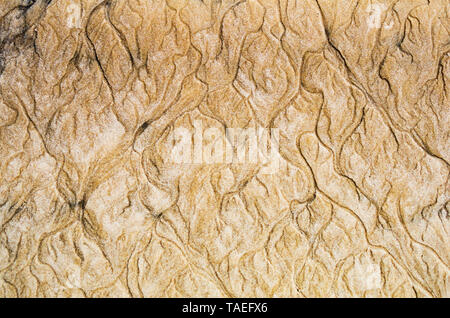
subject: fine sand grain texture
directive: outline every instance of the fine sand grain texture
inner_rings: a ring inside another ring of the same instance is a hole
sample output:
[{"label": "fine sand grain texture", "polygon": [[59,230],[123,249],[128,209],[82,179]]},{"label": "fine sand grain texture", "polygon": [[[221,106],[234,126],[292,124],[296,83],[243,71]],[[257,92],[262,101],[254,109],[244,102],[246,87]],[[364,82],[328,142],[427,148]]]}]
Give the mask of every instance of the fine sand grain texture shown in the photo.
[{"label": "fine sand grain texture", "polygon": [[0,297],[450,297],[450,2],[446,0],[166,0],[13,0],[0,0]]}]

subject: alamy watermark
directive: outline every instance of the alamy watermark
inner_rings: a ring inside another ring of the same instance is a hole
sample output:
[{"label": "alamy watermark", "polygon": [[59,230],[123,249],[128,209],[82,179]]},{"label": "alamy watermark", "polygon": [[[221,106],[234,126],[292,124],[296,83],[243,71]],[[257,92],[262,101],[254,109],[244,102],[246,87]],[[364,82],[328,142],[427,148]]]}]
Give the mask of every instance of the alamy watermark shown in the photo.
[{"label": "alamy watermark", "polygon": [[66,22],[67,26],[70,28],[81,28],[81,8],[79,4],[75,3],[70,3],[66,8],[67,13]]},{"label": "alamy watermark", "polygon": [[[388,8],[385,4],[379,3],[373,4],[375,3],[372,3],[367,6],[366,11],[369,15],[367,22],[368,27],[372,29],[375,28],[379,28],[381,27],[383,22],[382,19],[383,14],[387,9]],[[385,24],[384,27],[386,29],[391,29],[394,25],[392,21],[388,24]]]},{"label": "alamy watermark", "polygon": [[279,170],[279,128],[274,128],[268,129],[260,127],[242,128],[232,128],[220,129],[216,127],[210,127],[203,130],[202,121],[196,119],[193,123],[194,130],[182,127],[178,127],[173,130],[169,141],[170,149],[169,148],[170,156],[169,161],[174,164],[199,164],[203,165],[222,164],[261,165],[263,174],[270,174]]},{"label": "alamy watermark", "polygon": [[381,271],[379,266],[375,264],[367,264],[357,259],[355,263],[355,278],[358,282],[361,289],[367,291],[379,289],[382,287],[382,280]]}]

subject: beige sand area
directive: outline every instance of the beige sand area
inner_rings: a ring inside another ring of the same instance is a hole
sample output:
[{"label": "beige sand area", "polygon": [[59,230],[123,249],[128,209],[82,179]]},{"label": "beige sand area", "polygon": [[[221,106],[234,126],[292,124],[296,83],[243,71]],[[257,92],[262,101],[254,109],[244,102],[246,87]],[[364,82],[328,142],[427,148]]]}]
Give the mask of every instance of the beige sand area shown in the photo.
[{"label": "beige sand area", "polygon": [[[450,297],[449,135],[450,107],[450,3],[446,0],[303,0],[164,0],[56,0],[50,1],[0,0],[0,297],[412,297]],[[276,169],[263,170],[272,160],[250,160],[250,151],[239,161],[237,156],[250,149],[251,131],[263,131],[255,137],[259,151],[275,148]],[[179,152],[180,131],[186,131],[201,138]],[[228,146],[232,151],[230,160],[205,160]],[[226,133],[229,128],[241,130],[248,136],[235,143]],[[278,134],[269,148],[261,139],[271,136]],[[179,163],[176,158],[193,158]]]}]

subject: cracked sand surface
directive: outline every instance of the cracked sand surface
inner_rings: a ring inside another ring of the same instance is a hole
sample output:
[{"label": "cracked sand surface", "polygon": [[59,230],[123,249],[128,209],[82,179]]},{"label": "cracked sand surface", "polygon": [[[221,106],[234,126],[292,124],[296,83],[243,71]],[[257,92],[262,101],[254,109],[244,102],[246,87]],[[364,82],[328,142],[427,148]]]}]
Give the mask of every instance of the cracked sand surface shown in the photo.
[{"label": "cracked sand surface", "polygon": [[[450,175],[450,2],[446,0],[316,0],[204,0],[14,1],[0,0],[0,297],[450,297]],[[255,127],[279,130],[280,169],[265,175],[259,163],[242,165],[230,163],[176,165],[168,160],[175,128],[192,128],[195,123],[218,129]]]}]

